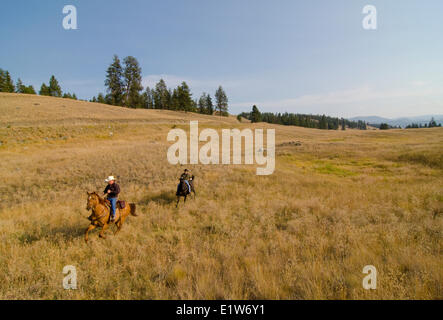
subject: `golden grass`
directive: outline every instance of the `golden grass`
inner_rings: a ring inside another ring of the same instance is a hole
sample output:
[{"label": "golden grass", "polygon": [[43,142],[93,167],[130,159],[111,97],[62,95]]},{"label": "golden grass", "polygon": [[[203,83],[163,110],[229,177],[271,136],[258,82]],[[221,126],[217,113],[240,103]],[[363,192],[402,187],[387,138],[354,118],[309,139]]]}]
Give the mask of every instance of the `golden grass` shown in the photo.
[{"label": "golden grass", "polygon": [[[443,298],[442,245],[443,218],[442,129],[375,131],[324,131],[264,124],[240,124],[233,118],[223,118],[155,110],[131,110],[83,102],[34,96],[0,94],[0,147],[2,184],[0,190],[0,299],[438,299]],[[255,176],[255,166],[189,166],[195,175],[198,197],[177,210],[174,205],[176,180],[183,167],[169,165],[166,159],[166,135],[173,126],[185,127],[190,119],[200,120],[201,127],[228,128],[276,128],[277,160],[275,174],[265,177]],[[138,204],[139,217],[129,217],[119,236],[100,241],[94,231],[89,244],[84,244],[83,233],[87,226],[86,191],[101,191],[104,187],[103,178],[111,174],[117,175],[123,190],[122,198]],[[378,290],[367,291],[362,288],[362,270],[365,265],[375,265],[378,271]],[[64,265],[77,266],[79,290],[66,292],[62,287]],[[301,146],[286,143],[300,140]]]}]

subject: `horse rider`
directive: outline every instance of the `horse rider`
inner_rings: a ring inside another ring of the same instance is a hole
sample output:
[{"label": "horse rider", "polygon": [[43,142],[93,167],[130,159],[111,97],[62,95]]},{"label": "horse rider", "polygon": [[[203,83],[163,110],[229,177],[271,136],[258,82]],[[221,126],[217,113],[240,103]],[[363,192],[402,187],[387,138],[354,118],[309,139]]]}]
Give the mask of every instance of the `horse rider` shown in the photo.
[{"label": "horse rider", "polygon": [[[183,180],[187,185],[189,189],[189,193],[191,193],[192,179],[192,178],[188,169],[185,169],[181,176],[180,175],[180,180]],[[177,189],[177,194],[178,196],[180,189],[179,191],[180,185],[181,184],[178,184]]]},{"label": "horse rider", "polygon": [[120,194],[120,187],[116,182],[116,178],[115,180],[114,176],[110,176],[104,181],[108,183],[104,191],[104,193],[107,197],[111,204],[111,222],[115,222],[116,208],[117,203],[119,192]]}]

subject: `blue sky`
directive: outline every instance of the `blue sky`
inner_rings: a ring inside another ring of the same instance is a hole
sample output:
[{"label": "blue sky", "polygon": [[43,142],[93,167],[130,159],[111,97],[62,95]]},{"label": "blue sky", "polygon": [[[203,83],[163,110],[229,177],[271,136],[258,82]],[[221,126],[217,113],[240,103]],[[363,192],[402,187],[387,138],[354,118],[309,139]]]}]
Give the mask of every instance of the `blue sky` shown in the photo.
[{"label": "blue sky", "polygon": [[[25,84],[32,84],[37,88],[53,74],[58,78],[64,90],[76,93],[80,98],[88,99],[104,90],[105,71],[115,53],[122,58],[131,54],[138,59],[143,70],[144,84],[153,86],[162,76],[171,88],[183,80],[189,82],[195,98],[205,91],[213,94],[219,84],[224,87],[230,100],[230,113],[249,111],[253,103],[263,111],[313,113],[347,117],[369,115],[392,117],[443,113],[443,1],[439,0],[333,0],[313,0],[307,1],[285,0],[265,1],[253,0],[175,0],[130,0],[126,1],[104,0],[23,0],[7,1],[3,0],[0,9],[0,68],[9,70],[15,80],[20,77]],[[62,8],[69,4],[75,5],[78,12],[78,30],[64,30]],[[364,30],[362,9],[369,3],[377,8],[378,30]]]}]

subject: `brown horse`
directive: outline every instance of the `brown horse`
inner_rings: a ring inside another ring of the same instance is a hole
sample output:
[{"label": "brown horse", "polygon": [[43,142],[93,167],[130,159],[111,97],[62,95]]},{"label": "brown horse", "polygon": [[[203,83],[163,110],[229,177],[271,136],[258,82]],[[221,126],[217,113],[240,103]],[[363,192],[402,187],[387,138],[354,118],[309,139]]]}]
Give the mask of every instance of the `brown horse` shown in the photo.
[{"label": "brown horse", "polygon": [[[85,241],[88,242],[88,233],[98,227],[101,227],[102,229],[99,235],[101,238],[105,238],[105,232],[111,223],[110,220],[110,207],[105,199],[101,198],[95,191],[91,193],[87,192],[88,197],[86,210],[92,210],[92,214],[89,218],[91,221],[91,225],[87,229],[85,233]],[[115,218],[115,222],[117,229],[114,234],[115,235],[120,231],[125,220],[130,214],[136,217],[136,205],[131,203],[122,210],[118,204]]]},{"label": "brown horse", "polygon": [[194,200],[196,196],[196,193],[194,185],[195,176],[192,176],[191,180],[189,182],[190,188],[191,186],[191,191],[189,191],[189,188],[186,182],[182,179],[180,179],[180,182],[178,188],[178,192],[176,193],[177,199],[176,207],[177,209],[180,201],[181,196],[182,197],[184,197],[184,203],[186,203],[187,198],[192,192],[194,195]]}]

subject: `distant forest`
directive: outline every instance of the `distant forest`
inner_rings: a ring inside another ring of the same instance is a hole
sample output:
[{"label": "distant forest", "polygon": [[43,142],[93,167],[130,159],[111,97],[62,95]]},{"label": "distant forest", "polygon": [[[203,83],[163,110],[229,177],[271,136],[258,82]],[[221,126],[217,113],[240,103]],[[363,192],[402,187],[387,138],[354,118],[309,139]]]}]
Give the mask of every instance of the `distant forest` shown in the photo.
[{"label": "distant forest", "polygon": [[[432,117],[429,123],[421,124],[413,123],[406,126],[405,129],[424,128],[428,128],[441,127],[442,125],[441,123],[437,123],[433,117]],[[372,126],[381,129],[379,130],[398,129],[402,129],[402,127],[398,125],[399,126],[393,126],[386,123],[382,123],[378,124],[369,124]]]},{"label": "distant forest", "polygon": [[251,112],[247,113],[241,113],[238,117],[239,121],[242,117],[254,122],[268,122],[266,123],[312,128],[327,130],[346,130],[346,128],[365,130],[368,128],[364,121],[352,121],[342,118],[330,117],[325,115],[321,115],[285,113],[261,113],[258,108],[254,105]]},{"label": "distant forest", "polygon": [[441,127],[442,125],[440,122],[438,125],[433,117],[432,118],[428,124],[423,124],[425,125],[415,123],[409,124],[411,125],[406,126],[406,129],[417,128],[426,128]]}]

